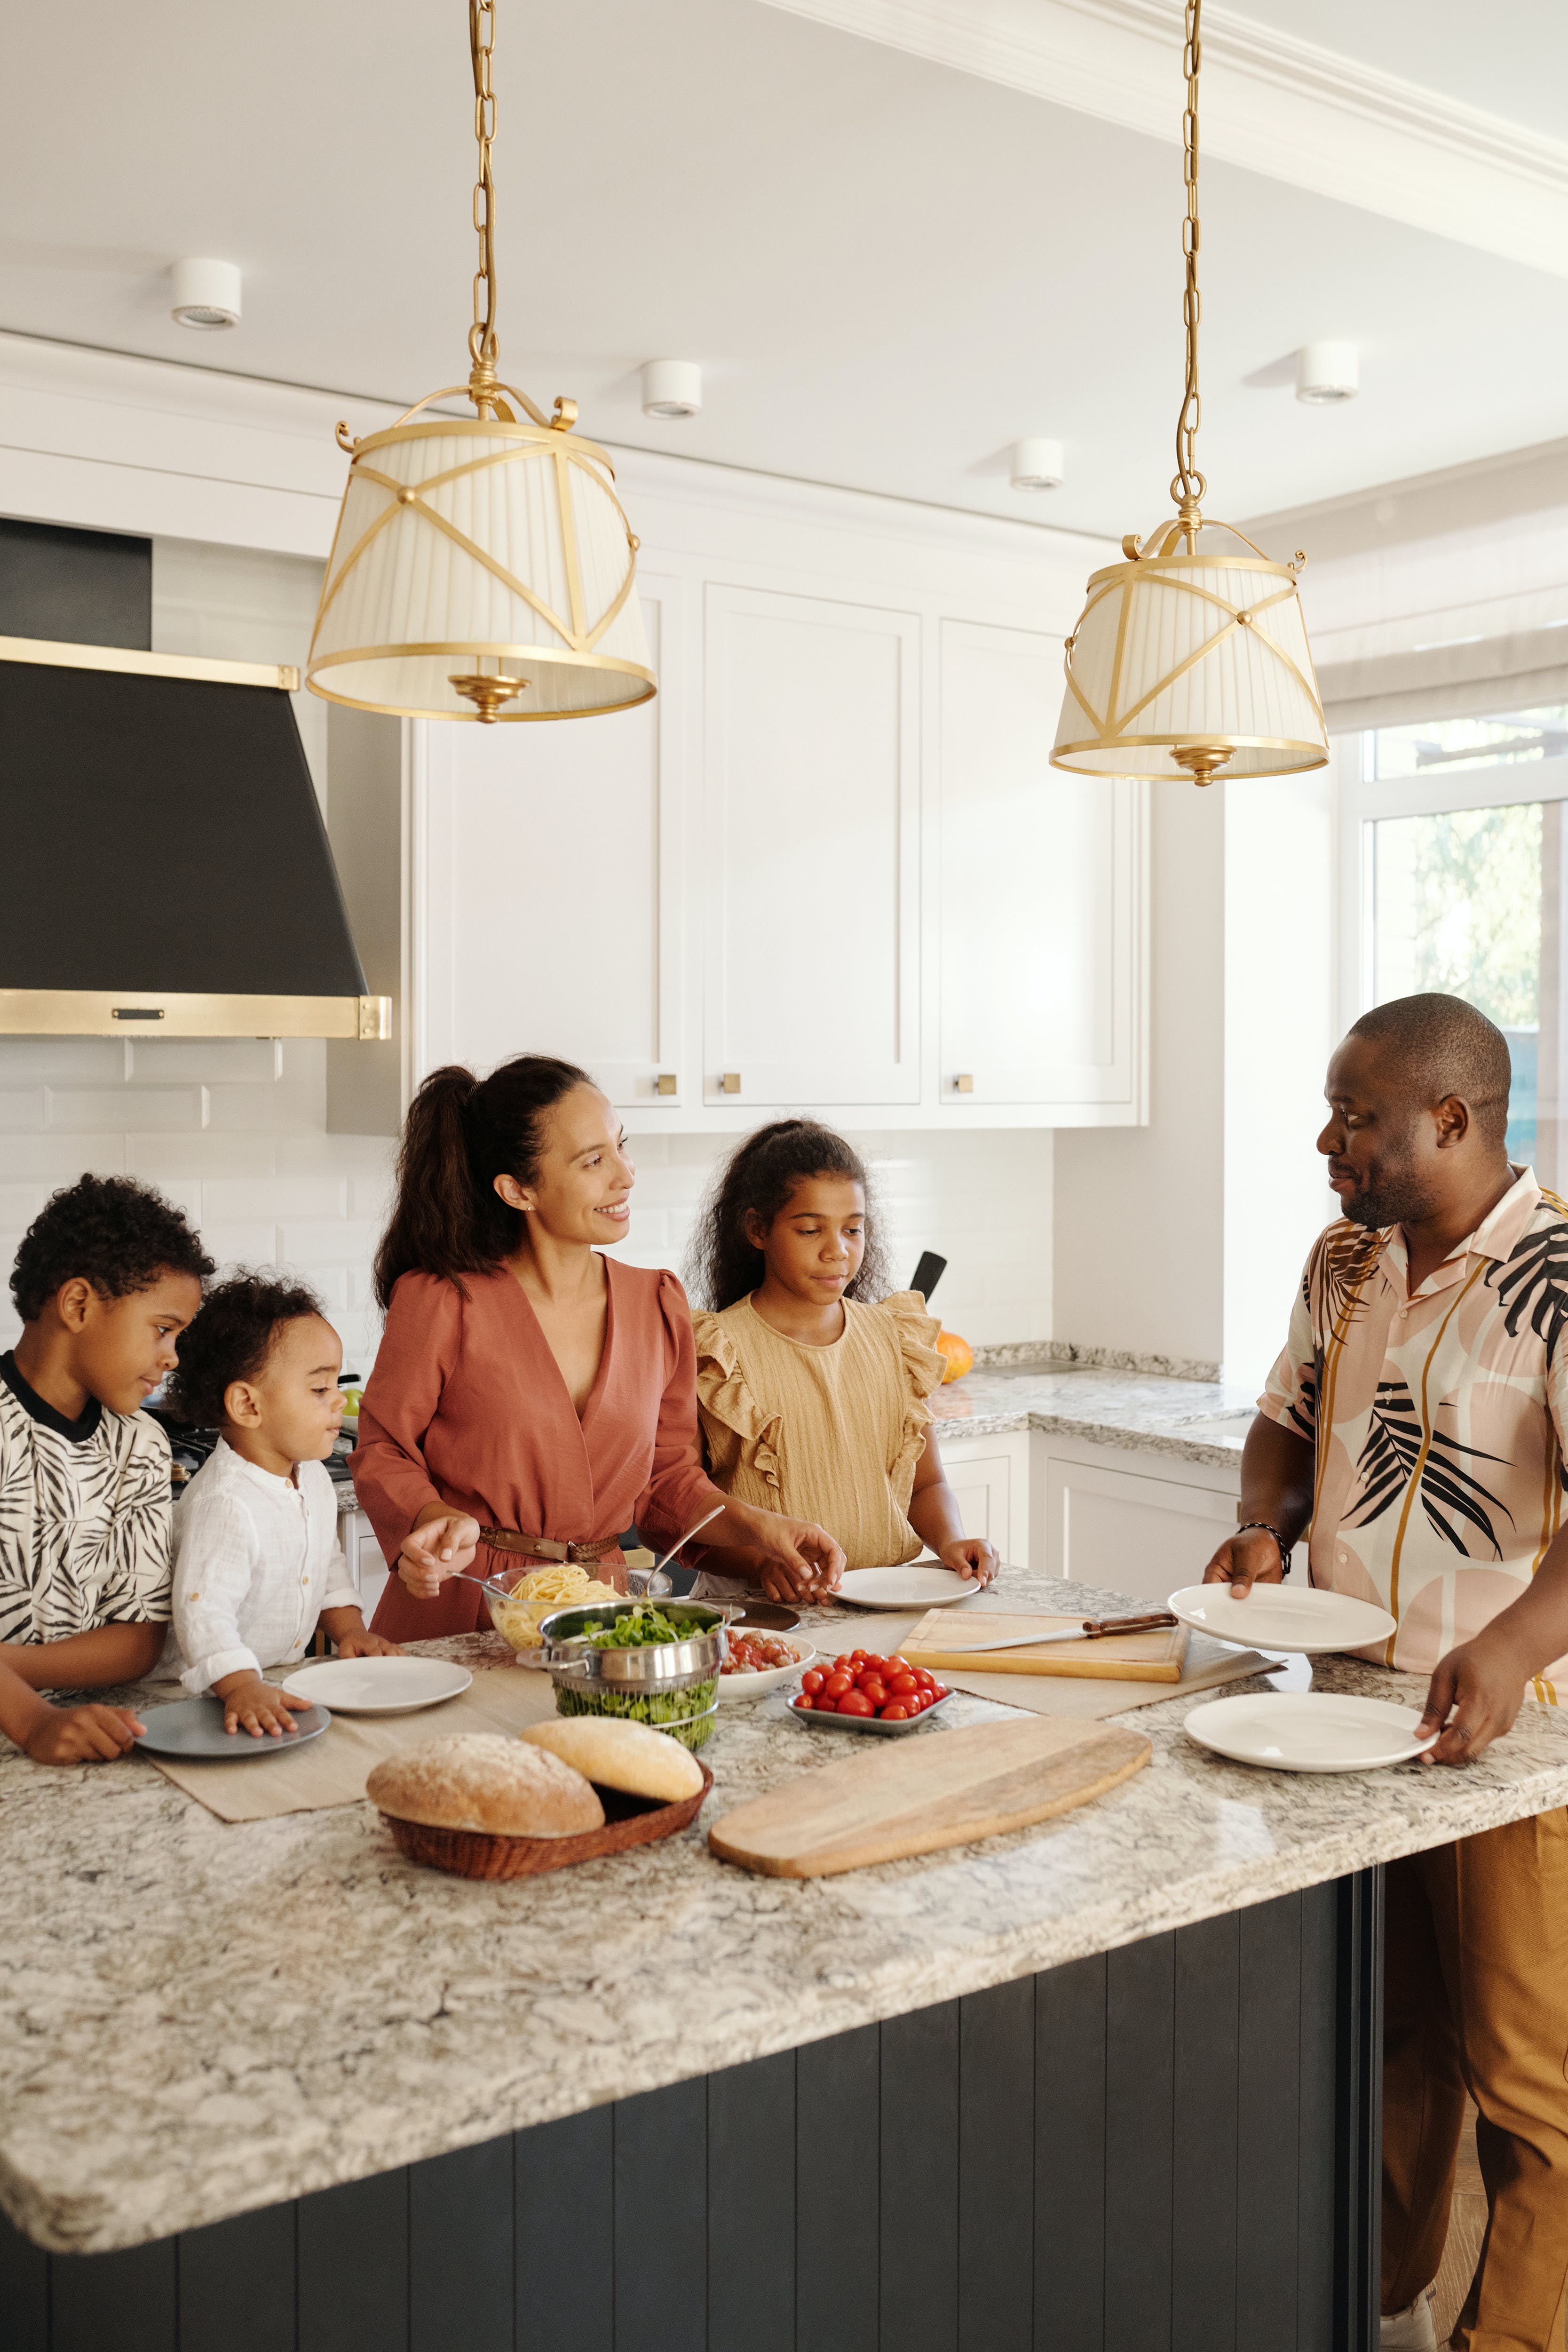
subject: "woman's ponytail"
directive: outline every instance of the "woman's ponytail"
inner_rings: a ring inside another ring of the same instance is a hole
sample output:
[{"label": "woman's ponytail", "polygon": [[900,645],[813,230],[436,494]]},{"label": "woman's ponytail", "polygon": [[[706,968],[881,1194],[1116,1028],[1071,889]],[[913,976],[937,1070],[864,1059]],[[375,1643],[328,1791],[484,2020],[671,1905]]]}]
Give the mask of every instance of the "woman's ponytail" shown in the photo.
[{"label": "woman's ponytail", "polygon": [[494,1192],[494,1177],[508,1172],[526,1184],[537,1177],[545,1113],[575,1087],[592,1083],[581,1069],[554,1057],[525,1054],[501,1066],[482,1082],[465,1066],[446,1065],[425,1078],[410,1106],[400,1148],[393,1209],[374,1261],[375,1293],[384,1312],[400,1276],[417,1269],[451,1280],[462,1290],[464,1275],[486,1273],[518,1246],[523,1219]]}]

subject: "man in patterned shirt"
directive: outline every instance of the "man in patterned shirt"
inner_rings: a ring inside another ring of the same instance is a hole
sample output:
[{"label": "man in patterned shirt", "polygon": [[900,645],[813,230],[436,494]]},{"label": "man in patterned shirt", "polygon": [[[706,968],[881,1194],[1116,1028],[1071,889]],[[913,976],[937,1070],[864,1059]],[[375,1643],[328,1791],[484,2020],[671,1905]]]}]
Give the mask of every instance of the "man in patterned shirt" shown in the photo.
[{"label": "man in patterned shirt", "polygon": [[[1513,1723],[1527,1692],[1552,1705],[1568,1693],[1568,1531],[1563,1525],[1568,1435],[1568,1208],[1505,1156],[1511,1062],[1503,1034],[1460,999],[1427,993],[1379,1007],[1355,1024],[1329,1066],[1329,1119],[1317,1142],[1345,1213],[1314,1244],[1281,1354],[1243,1452],[1241,1529],[1219,1547],[1206,1574],[1244,1595],[1254,1580],[1278,1580],[1291,1547],[1309,1525],[1311,1580],[1383,1605],[1397,1621],[1395,1633],[1363,1654],[1381,1664],[1430,1674],[1424,1730],[1445,1726],[1434,1760],[1463,1765]],[[1541,2352],[1562,2345],[1568,2224],[1568,1818],[1561,1808],[1387,1865],[1382,2344],[1420,2349],[1436,2345],[1429,2291],[1445,2246],[1467,2089],[1479,2106],[1478,2144],[1490,2214],[1483,2258],[1452,2341],[1472,2352]]]},{"label": "man in patterned shirt", "polygon": [[185,1220],[157,1193],[128,1179],[87,1177],[54,1196],[22,1240],[10,1286],[24,1328],[14,1350],[0,1356],[0,1728],[37,1761],[68,1762],[118,1757],[142,1727],[129,1710],[94,1704],[57,1709],[38,1695],[45,1690],[102,1688],[136,1680],[152,1669],[162,1652],[172,1612],[170,1450],[162,1429],[139,1408],[176,1363],[175,1337],[196,1314],[212,1265]]}]

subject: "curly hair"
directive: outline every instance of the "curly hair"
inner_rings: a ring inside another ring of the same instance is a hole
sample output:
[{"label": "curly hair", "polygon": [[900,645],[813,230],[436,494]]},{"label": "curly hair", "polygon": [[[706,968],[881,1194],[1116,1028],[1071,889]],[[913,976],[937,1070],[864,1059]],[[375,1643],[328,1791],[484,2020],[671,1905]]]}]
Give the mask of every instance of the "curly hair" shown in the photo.
[{"label": "curly hair", "polygon": [[812,1178],[835,1177],[860,1184],[865,1198],[864,1248],[861,1265],[842,1296],[873,1301],[886,1296],[889,1286],[880,1215],[865,1162],[844,1139],[816,1121],[794,1118],[770,1123],[746,1139],[718,1170],[702,1210],[687,1265],[687,1283],[701,1304],[718,1312],[757,1289],[766,1273],[764,1254],[750,1239],[746,1227],[752,1215],[765,1230],[786,1206],[799,1184]]},{"label": "curly hair", "polygon": [[178,1365],[168,1384],[166,1406],[178,1420],[197,1426],[213,1426],[223,1421],[225,1391],[232,1382],[254,1380],[263,1370],[283,1324],[301,1318],[325,1316],[321,1301],[308,1286],[242,1267],[210,1292],[200,1312],[176,1339]]},{"label": "curly hair", "polygon": [[184,1274],[203,1282],[215,1268],[185,1217],[156,1191],[129,1177],[84,1175],[73,1185],[56,1192],[22,1237],[9,1282],[16,1310],[24,1324],[37,1321],[49,1299],[70,1279],[86,1278],[102,1298],[119,1299],[153,1287],[165,1274]]}]

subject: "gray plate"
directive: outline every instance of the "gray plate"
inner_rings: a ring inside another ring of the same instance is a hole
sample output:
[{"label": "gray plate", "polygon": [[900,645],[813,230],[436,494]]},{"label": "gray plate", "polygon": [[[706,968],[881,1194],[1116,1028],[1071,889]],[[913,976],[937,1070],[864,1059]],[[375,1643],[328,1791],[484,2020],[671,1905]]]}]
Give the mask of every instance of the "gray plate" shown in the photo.
[{"label": "gray plate", "polygon": [[787,1700],[786,1710],[791,1720],[804,1729],[818,1729],[881,1737],[896,1738],[922,1730],[939,1715],[955,1694],[949,1689],[933,1706],[923,1711],[919,1717],[901,1722],[866,1717],[823,1714],[799,1709]]},{"label": "gray plate", "polygon": [[132,1743],[151,1753],[182,1760],[219,1759],[231,1761],[289,1752],[327,1730],[332,1717],[319,1705],[296,1715],[298,1731],[275,1738],[266,1734],[257,1739],[246,1731],[225,1732],[222,1701],[204,1696],[141,1711],[147,1729]]}]

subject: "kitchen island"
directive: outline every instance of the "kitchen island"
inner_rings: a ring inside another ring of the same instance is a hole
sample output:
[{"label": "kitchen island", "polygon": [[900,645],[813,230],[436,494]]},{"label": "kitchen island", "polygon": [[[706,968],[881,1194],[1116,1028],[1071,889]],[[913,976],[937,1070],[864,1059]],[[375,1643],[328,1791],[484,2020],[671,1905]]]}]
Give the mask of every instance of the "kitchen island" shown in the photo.
[{"label": "kitchen island", "polygon": [[[777,1696],[725,1709],[708,1751],[717,1783],[696,1829],[668,1843],[528,1882],[476,1885],[404,1864],[368,1804],[225,1826],[144,1763],[46,1770],[8,1752],[0,1770],[5,1846],[0,1965],[0,2273],[6,2352],[73,2352],[112,2336],[117,2350],[411,2352],[869,2347],[972,2351],[1360,2347],[1374,2340],[1380,1863],[1568,1800],[1568,1724],[1538,1706],[1472,1769],[1301,1778],[1226,1765],[1183,1738],[1183,1698],[1125,1717],[1155,1742],[1153,1768],[1080,1811],[1004,1838],[821,1881],[760,1879],[716,1861],[703,1839],[722,1811],[843,1750],[789,1721]],[[1112,1597],[1014,1573],[1009,1602],[1088,1611]],[[1318,1665],[1322,1684],[1420,1697],[1418,1683],[1342,1659]],[[831,1642],[868,1641],[874,1621],[836,1611]],[[967,1696],[951,1711],[963,1723],[999,1712]],[[445,1653],[493,1656],[499,1645],[475,1636]]]}]

